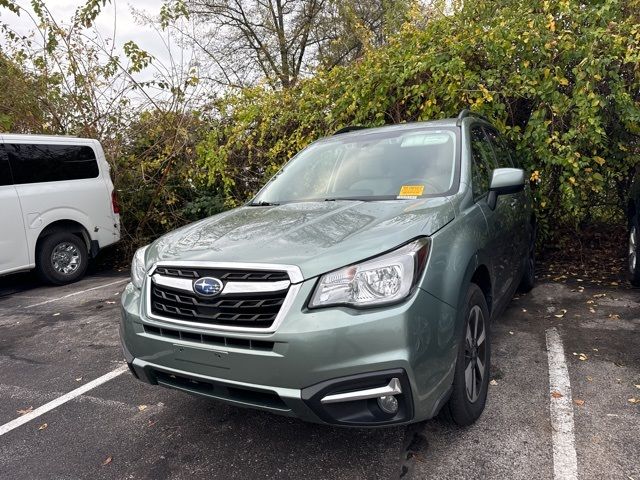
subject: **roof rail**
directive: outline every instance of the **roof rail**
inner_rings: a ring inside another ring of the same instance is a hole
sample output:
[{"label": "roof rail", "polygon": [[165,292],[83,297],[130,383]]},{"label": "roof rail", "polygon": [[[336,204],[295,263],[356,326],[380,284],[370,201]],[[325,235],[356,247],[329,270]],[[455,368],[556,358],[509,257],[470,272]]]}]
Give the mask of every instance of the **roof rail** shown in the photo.
[{"label": "roof rail", "polygon": [[369,128],[370,127],[362,126],[347,126],[345,127],[340,129],[333,133],[333,135],[337,135],[365,129]]},{"label": "roof rail", "polygon": [[457,118],[456,125],[458,127],[460,127],[464,118],[471,116],[481,119],[485,121],[489,122],[488,118],[482,115],[465,108],[459,114]]}]

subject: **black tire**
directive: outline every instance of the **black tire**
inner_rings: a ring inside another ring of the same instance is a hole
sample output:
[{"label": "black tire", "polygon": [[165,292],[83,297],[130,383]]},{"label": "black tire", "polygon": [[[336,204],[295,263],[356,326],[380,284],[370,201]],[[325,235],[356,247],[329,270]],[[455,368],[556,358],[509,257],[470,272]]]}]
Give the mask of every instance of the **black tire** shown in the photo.
[{"label": "black tire", "polygon": [[629,233],[628,262],[628,271],[631,284],[636,287],[640,287],[640,218],[638,217],[632,219],[630,223]]},{"label": "black tire", "polygon": [[[481,415],[485,407],[490,373],[490,327],[488,307],[482,290],[475,284],[470,284],[463,307],[461,311],[464,316],[463,321],[463,326],[454,375],[451,395],[447,403],[443,408],[441,413],[443,418],[460,426],[466,426],[475,422]],[[479,310],[482,314],[482,321],[484,328],[484,347],[481,352],[480,346],[476,350],[477,357],[470,350],[467,339],[467,332],[470,324],[473,332],[475,315]],[[467,387],[465,372],[471,366],[472,379],[477,389],[475,399]],[[479,358],[484,357],[484,370],[483,375],[479,380],[478,375],[479,371],[474,360]]]},{"label": "black tire", "polygon": [[[88,255],[85,243],[80,237],[68,232],[57,232],[47,236],[40,241],[38,249],[36,253],[36,267],[38,275],[43,281],[56,285],[62,285],[76,282],[84,276],[88,265]],[[52,258],[54,253],[59,246],[61,250],[65,250],[70,257],[77,261],[70,260],[71,267],[67,273],[61,270],[61,263],[56,261]]]},{"label": "black tire", "polygon": [[536,257],[535,253],[536,237],[536,228],[534,224],[532,231],[532,235],[531,235],[526,263],[518,289],[519,292],[523,293],[527,293],[531,291],[535,284],[535,271]]}]

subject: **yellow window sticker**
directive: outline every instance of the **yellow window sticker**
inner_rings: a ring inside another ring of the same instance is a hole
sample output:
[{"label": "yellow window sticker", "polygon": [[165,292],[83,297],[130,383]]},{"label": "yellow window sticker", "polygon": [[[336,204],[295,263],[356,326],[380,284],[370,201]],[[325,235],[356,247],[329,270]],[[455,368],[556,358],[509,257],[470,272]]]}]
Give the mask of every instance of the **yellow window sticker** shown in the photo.
[{"label": "yellow window sticker", "polygon": [[403,185],[400,190],[398,198],[410,199],[414,199],[423,194],[424,189],[424,185]]}]

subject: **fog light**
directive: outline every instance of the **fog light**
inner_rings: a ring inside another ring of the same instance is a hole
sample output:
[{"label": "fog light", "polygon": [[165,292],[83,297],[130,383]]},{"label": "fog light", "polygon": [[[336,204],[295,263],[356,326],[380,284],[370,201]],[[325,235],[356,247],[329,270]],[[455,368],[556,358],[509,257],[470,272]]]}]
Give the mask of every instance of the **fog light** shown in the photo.
[{"label": "fog light", "polygon": [[395,396],[382,396],[377,399],[378,405],[382,411],[388,414],[393,414],[397,413],[398,409],[398,401]]}]

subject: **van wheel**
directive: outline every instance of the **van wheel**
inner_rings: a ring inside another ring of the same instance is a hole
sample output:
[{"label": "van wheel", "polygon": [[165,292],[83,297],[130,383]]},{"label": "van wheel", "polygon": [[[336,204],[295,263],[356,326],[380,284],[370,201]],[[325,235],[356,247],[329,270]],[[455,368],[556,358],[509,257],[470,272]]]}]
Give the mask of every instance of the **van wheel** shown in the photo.
[{"label": "van wheel", "polygon": [[88,264],[88,258],[87,249],[84,241],[75,235],[67,232],[54,233],[42,239],[37,253],[36,264],[37,272],[41,279],[49,283],[57,285],[62,285],[74,282],[83,277],[86,271]]},{"label": "van wheel", "polygon": [[484,410],[487,394],[490,371],[490,354],[489,313],[486,301],[482,291],[476,284],[471,284],[467,292],[465,306],[461,311],[464,315],[464,324],[462,336],[459,346],[451,394],[449,401],[442,409],[442,416],[447,420],[461,426],[470,425],[478,419]]}]

